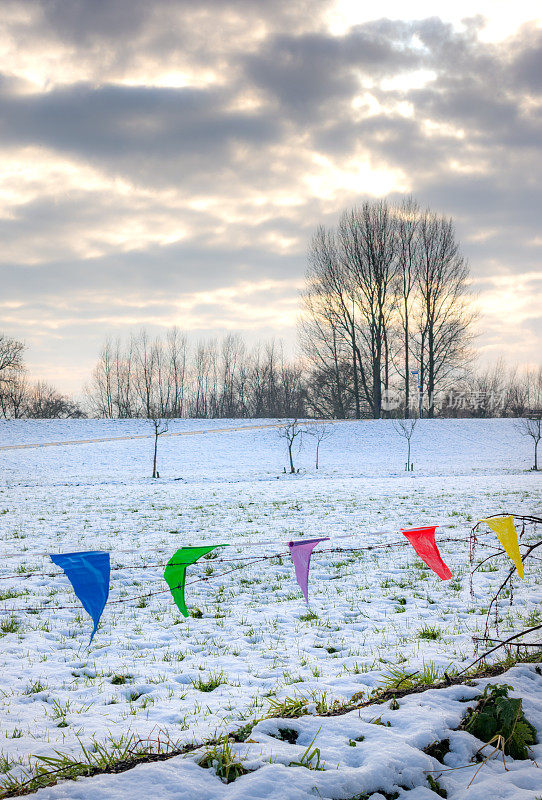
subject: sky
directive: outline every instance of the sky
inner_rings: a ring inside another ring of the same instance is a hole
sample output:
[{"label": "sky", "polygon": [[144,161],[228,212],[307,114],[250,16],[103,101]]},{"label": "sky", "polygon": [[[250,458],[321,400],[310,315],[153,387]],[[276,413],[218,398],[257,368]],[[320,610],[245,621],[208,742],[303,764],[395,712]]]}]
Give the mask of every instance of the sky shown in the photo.
[{"label": "sky", "polygon": [[25,341],[30,373],[77,395],[89,376],[106,335],[124,337],[144,326],[156,334],[175,324],[195,338],[237,331],[250,342],[276,336],[294,348],[308,243],[317,224],[335,225],[342,210],[365,200],[413,194],[420,204],[453,218],[472,276],[472,289],[479,311],[477,347],[485,364],[499,359],[528,366],[542,362],[542,12],[539,2],[474,0],[363,3],[353,0],[96,0],[2,0],[0,19],[0,331]]}]

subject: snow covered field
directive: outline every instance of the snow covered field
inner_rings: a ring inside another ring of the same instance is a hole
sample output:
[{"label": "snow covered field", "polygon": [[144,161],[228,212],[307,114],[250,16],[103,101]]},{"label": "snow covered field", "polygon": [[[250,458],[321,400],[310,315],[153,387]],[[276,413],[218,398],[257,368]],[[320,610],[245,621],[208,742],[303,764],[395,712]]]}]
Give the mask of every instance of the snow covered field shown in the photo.
[{"label": "snow covered field", "polygon": [[[507,760],[507,772],[499,758],[482,765],[475,763],[467,768],[481,744],[470,732],[457,730],[468,707],[473,705],[487,683],[513,686],[511,694],[522,698],[524,711],[528,719],[537,721],[538,744],[532,748],[532,758],[542,762],[542,678],[534,665],[520,665],[496,679],[476,681],[476,687],[461,685],[402,698],[394,709],[389,704],[369,706],[361,710],[334,717],[303,716],[295,720],[268,719],[260,721],[253,729],[247,742],[232,747],[233,755],[247,773],[226,786],[213,772],[198,765],[206,749],[159,763],[144,764],[117,775],[101,775],[37,791],[38,800],[124,800],[130,797],[157,800],[305,800],[316,798],[347,798],[353,800],[386,800],[392,796],[400,800],[436,800],[444,795],[433,792],[428,786],[427,775],[432,776],[441,792],[445,791],[449,800],[530,800],[540,797],[540,768],[531,760]],[[440,760],[423,750],[443,740],[449,742],[449,752]],[[312,753],[317,746],[310,769],[298,767],[306,752]],[[285,733],[296,742],[284,741]],[[489,755],[493,748],[488,748],[483,755]]]},{"label": "snow covered field", "polygon": [[[359,692],[370,694],[394,664],[416,670],[469,664],[473,656],[473,637],[483,629],[488,602],[510,562],[476,575],[474,602],[468,591],[468,544],[442,543],[441,552],[455,576],[446,583],[426,569],[409,546],[371,551],[314,553],[310,575],[311,614],[304,603],[285,544],[291,538],[328,536],[343,548],[399,541],[399,527],[438,523],[437,539],[466,538],[474,520],[498,512],[541,513],[541,476],[531,472],[531,442],[520,437],[510,420],[425,420],[417,426],[413,440],[414,474],[404,474],[405,444],[388,421],[336,423],[334,436],[321,444],[321,469],[314,470],[314,440],[307,437],[296,459],[299,475],[283,474],[287,454],[275,428],[213,433],[214,429],[251,425],[250,421],[201,420],[172,422],[170,431],[210,431],[200,434],[159,439],[159,480],[151,480],[152,440],[144,439],[4,451],[0,495],[0,611],[1,672],[0,677],[0,773],[19,775],[30,756],[79,752],[80,745],[130,734],[155,738],[158,728],[179,743],[197,742],[266,714],[273,699],[296,695],[344,701]],[[110,599],[92,646],[87,648],[92,623],[83,610],[52,608],[78,605],[68,581],[44,554],[87,549],[109,549],[113,566],[131,567],[112,571]],[[4,421],[0,426],[0,446],[146,434],[152,432],[145,421]],[[163,565],[181,545],[233,543],[189,568],[188,581],[205,575],[210,579],[187,587],[187,604],[196,617],[182,618],[163,580]],[[502,605],[502,631],[518,629],[539,618],[541,561],[530,561],[524,584],[516,581],[513,606]],[[281,558],[246,564],[222,560],[275,554]],[[37,794],[44,797],[80,797],[72,783],[64,794],[46,789]],[[349,797],[338,794],[325,781],[318,784],[321,797]],[[46,604],[52,609],[35,613],[15,610]],[[228,797],[272,796],[261,794],[236,794],[231,784]],[[299,792],[278,797],[309,797],[300,783]],[[155,794],[159,797],[196,797],[188,794]]]}]

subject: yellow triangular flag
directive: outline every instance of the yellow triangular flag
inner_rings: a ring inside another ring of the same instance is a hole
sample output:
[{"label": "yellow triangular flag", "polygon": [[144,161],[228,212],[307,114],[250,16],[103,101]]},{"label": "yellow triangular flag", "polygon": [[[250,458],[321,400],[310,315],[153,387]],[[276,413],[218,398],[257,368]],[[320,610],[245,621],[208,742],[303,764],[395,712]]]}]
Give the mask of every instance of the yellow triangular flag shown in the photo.
[{"label": "yellow triangular flag", "polygon": [[512,516],[495,517],[481,520],[480,521],[485,523],[496,533],[497,537],[506,553],[515,565],[519,576],[524,580],[524,574],[523,563],[520,555],[518,537]]}]

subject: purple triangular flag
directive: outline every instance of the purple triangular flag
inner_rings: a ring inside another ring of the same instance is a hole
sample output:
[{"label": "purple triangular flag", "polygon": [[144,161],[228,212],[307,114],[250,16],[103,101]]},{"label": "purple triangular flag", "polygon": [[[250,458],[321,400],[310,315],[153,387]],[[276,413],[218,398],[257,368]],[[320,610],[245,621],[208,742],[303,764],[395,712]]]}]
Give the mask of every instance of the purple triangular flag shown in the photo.
[{"label": "purple triangular flag", "polygon": [[320,538],[300,541],[295,542],[291,541],[287,543],[291,554],[295,569],[296,579],[308,604],[308,579],[311,554],[315,546],[322,541],[329,540],[329,537]]}]

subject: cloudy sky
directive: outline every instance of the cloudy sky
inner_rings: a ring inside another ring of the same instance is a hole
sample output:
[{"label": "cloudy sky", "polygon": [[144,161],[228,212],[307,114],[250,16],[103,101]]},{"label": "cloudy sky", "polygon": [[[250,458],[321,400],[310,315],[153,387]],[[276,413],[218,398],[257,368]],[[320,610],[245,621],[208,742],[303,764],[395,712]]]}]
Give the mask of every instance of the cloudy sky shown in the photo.
[{"label": "cloudy sky", "polygon": [[157,332],[175,323],[199,336],[237,330],[252,339],[274,335],[293,343],[308,240],[317,223],[334,224],[342,208],[369,198],[412,193],[424,205],[454,217],[481,308],[479,346],[485,359],[530,364],[542,361],[542,14],[538,1],[469,0],[362,3],[356,0],[83,0],[2,0],[0,23],[0,208],[1,330],[25,341],[31,373],[76,394],[88,376],[106,334],[123,335],[144,325]]}]

